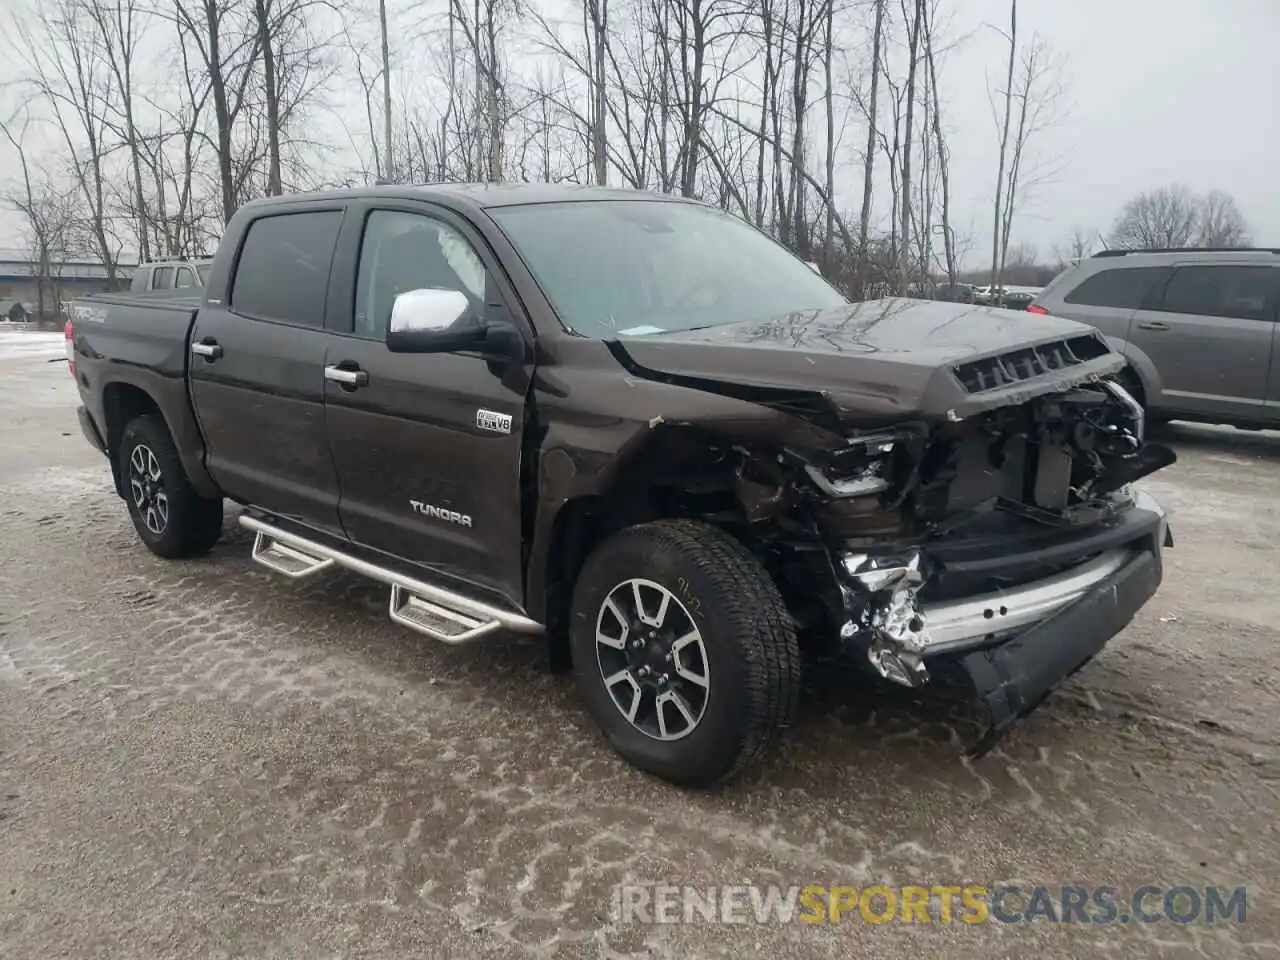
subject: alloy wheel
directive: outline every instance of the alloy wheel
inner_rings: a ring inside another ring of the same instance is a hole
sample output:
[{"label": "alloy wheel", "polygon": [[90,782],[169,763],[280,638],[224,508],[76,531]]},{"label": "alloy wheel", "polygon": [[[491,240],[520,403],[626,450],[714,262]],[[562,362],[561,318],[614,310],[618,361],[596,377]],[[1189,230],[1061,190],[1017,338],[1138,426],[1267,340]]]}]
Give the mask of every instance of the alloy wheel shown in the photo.
[{"label": "alloy wheel", "polygon": [[130,455],[129,481],[133,503],[149,532],[157,536],[163,535],[167,526],[169,517],[169,502],[159,462],[151,448],[144,444],[137,444]]},{"label": "alloy wheel", "polygon": [[614,586],[601,605],[596,621],[596,651],[603,682],[619,712],[637,729],[656,740],[671,741],[681,739],[693,731],[704,716],[710,693],[709,661],[701,633],[685,605],[668,588],[647,579],[631,579]]}]

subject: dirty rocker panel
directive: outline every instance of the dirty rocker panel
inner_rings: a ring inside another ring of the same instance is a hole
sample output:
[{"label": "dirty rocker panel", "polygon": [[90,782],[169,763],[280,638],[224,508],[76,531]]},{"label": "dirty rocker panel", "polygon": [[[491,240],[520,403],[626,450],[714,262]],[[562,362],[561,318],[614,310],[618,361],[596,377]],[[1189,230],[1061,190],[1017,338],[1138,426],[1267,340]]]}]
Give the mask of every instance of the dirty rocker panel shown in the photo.
[{"label": "dirty rocker panel", "polygon": [[1154,543],[1136,554],[1128,563],[1063,610],[1005,643],[959,656],[957,663],[967,675],[978,698],[989,712],[989,728],[972,752],[977,756],[987,753],[1014,722],[1027,715],[1068,678],[1095,656],[1110,640],[1128,624],[1139,609],[1154,595],[1162,579],[1162,565],[1158,544]]}]

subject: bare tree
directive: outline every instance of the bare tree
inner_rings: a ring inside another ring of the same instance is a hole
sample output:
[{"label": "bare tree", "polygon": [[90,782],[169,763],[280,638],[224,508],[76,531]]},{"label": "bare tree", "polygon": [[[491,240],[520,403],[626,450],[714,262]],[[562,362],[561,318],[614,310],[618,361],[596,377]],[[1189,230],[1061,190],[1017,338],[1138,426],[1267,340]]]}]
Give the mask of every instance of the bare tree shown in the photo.
[{"label": "bare tree", "polygon": [[1111,229],[1111,240],[1117,247],[1163,249],[1191,246],[1196,240],[1199,224],[1200,202],[1186,186],[1178,184],[1164,186],[1139,194],[1126,203]]},{"label": "bare tree", "polygon": [[1001,228],[1001,254],[1000,269],[1002,273],[1016,213],[1029,198],[1031,188],[1043,182],[1057,170],[1056,162],[1033,170],[1030,163],[1029,144],[1043,130],[1055,121],[1057,108],[1062,90],[1058,67],[1043,39],[1035,34],[1022,55],[1013,98],[1017,106],[1018,119],[1005,186]]},{"label": "bare tree", "polygon": [[258,45],[261,50],[268,143],[268,157],[267,194],[272,196],[282,194],[280,132],[280,99],[277,81],[275,43],[276,26],[273,15],[274,0],[254,0],[255,16],[258,32]]},{"label": "bare tree", "polygon": [[462,32],[470,49],[475,76],[475,92],[474,111],[477,144],[481,147],[484,165],[484,179],[497,182],[503,180],[503,160],[504,140],[508,118],[506,93],[503,80],[503,67],[499,53],[499,41],[504,19],[513,12],[514,0],[473,0],[471,9],[467,10],[462,0],[450,0],[450,15],[452,23]]},{"label": "bare tree", "polygon": [[51,109],[83,206],[78,226],[105,267],[110,282],[115,280],[120,247],[109,212],[110,189],[107,170],[110,130],[106,117],[119,108],[119,92],[114,83],[111,68],[91,17],[82,0],[53,0],[36,8],[35,22],[21,20],[17,27],[17,44],[29,67],[28,82]]},{"label": "bare tree", "polygon": [[1233,197],[1224,191],[1214,190],[1205,195],[1199,203],[1197,234],[1198,245],[1205,247],[1244,247],[1250,244],[1249,228]]},{"label": "bare tree", "polygon": [[393,130],[391,84],[391,71],[387,8],[386,0],[378,0],[383,90],[384,154],[388,178],[394,178],[396,170],[393,152]]},{"label": "bare tree", "polygon": [[823,235],[823,266],[829,270],[833,264],[834,236],[834,217],[836,137],[833,76],[835,0],[826,0],[823,16],[824,29],[822,59],[824,75],[824,99],[826,126],[825,186],[827,197]]},{"label": "bare tree", "polygon": [[584,0],[588,48],[591,54],[591,110],[590,119],[592,165],[597,185],[607,184],[607,81],[606,62],[609,44],[608,21],[608,0]]},{"label": "bare tree", "polygon": [[[901,200],[901,240],[898,284],[904,283],[907,271],[910,232],[912,224],[911,192],[912,139],[916,98],[916,78],[919,59],[918,53],[925,0],[912,0],[912,11],[908,36],[908,63],[905,96],[905,122],[902,153]],[[928,231],[927,226],[923,234],[927,237]],[[904,7],[904,21],[907,14]]]},{"label": "bare tree", "polygon": [[874,165],[878,132],[877,126],[880,68],[886,6],[887,0],[874,0],[874,24],[872,34],[871,78],[866,107],[867,135],[863,167],[863,188],[860,210],[857,255],[860,263],[865,262],[867,256],[870,221],[872,209],[874,178]]},{"label": "bare tree", "polygon": [[955,237],[950,218],[950,191],[949,152],[942,127],[937,64],[934,32],[937,3],[927,12],[922,27],[928,73],[927,79],[932,109],[932,121],[937,165],[941,191],[940,215],[949,292],[953,290],[957,282],[957,262]]},{"label": "bare tree", "polygon": [[58,285],[59,263],[66,257],[75,216],[73,199],[69,191],[57,189],[47,178],[39,179],[31,167],[24,145],[31,120],[24,115],[20,124],[0,121],[0,132],[17,154],[21,176],[21,186],[0,196],[0,202],[16,211],[23,219],[22,229],[30,255],[31,266],[37,289],[37,317],[43,317],[48,313],[56,313],[59,305]]},{"label": "bare tree", "polygon": [[1052,252],[1057,261],[1059,269],[1063,269],[1072,263],[1089,256],[1093,250],[1096,231],[1083,229],[1077,226],[1063,242],[1054,245]]},{"label": "bare tree", "polygon": [[1007,246],[1007,238],[1002,244],[1002,199],[1005,186],[1005,173],[1008,154],[1009,132],[1013,109],[1013,93],[1017,46],[1017,0],[1010,0],[1010,30],[1006,36],[1009,46],[1009,53],[1004,92],[1004,108],[999,147],[997,181],[994,203],[992,245],[991,285],[993,289],[998,287],[1000,279],[1001,248]]},{"label": "bare tree", "polygon": [[138,97],[135,85],[135,58],[138,45],[145,30],[146,16],[137,0],[115,0],[109,3],[98,0],[82,0],[84,13],[97,31],[93,42],[100,43],[103,56],[118,95],[103,105],[111,109],[111,114],[103,119],[115,128],[116,137],[123,142],[129,153],[131,179],[130,204],[133,208],[140,256],[144,261],[150,258],[150,237],[151,227],[142,174],[142,144],[136,116]]},{"label": "bare tree", "polygon": [[245,105],[247,91],[261,48],[262,31],[240,14],[235,0],[174,0],[174,14],[185,42],[190,41],[199,49],[214,106],[215,140],[220,196],[224,221],[229,221],[237,206],[236,156],[233,145],[233,129]]}]

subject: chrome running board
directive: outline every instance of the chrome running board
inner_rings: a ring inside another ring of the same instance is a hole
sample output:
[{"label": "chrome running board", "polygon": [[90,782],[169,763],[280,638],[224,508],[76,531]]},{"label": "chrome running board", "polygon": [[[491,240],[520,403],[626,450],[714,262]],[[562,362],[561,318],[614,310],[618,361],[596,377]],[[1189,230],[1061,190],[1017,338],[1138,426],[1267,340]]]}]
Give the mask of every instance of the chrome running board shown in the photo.
[{"label": "chrome running board", "polygon": [[293,579],[300,579],[336,565],[391,586],[389,616],[395,622],[440,642],[452,645],[465,644],[502,630],[531,634],[543,633],[544,626],[528,618],[403,575],[275,526],[243,513],[239,518],[240,525],[256,534],[252,560]]}]

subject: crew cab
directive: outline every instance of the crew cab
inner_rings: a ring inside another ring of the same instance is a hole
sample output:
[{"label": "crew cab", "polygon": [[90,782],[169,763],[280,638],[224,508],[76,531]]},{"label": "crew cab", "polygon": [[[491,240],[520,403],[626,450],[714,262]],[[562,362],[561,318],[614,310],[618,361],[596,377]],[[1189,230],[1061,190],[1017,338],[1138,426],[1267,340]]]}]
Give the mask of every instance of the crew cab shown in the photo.
[{"label": "crew cab", "polygon": [[532,185],[375,188],[253,201],[234,214],[199,298],[97,294],[79,303],[67,334],[85,436],[106,455],[141,542],[161,557],[190,557],[212,549],[223,531],[223,500],[239,503],[238,523],[256,535],[251,558],[286,578],[316,577],[337,565],[388,584],[392,620],[446,645],[482,641],[512,632],[544,636],[551,664],[574,669],[585,704],[613,747],[635,765],[678,784],[709,785],[742,770],[792,719],[803,672],[851,658],[878,681],[917,689],[935,680],[961,685],[988,714],[980,751],[1101,649],[1157,590],[1169,535],[1165,513],[1132,482],[1174,461],[1172,451],[1144,439],[1142,408],[1114,378],[1126,362],[1091,328],[1069,320],[962,304],[900,299],[852,303],[777,243],[736,217],[693,201],[633,191]]}]

